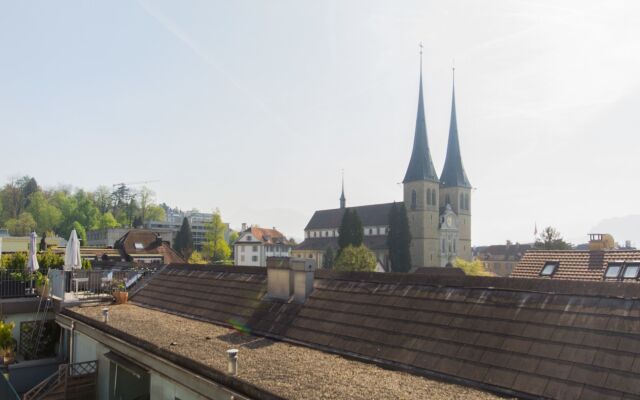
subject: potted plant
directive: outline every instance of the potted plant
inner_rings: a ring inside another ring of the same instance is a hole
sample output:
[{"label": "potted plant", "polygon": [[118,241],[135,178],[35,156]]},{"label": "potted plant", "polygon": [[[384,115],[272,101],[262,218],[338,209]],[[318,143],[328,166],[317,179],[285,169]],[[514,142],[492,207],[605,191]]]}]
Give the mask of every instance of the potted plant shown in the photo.
[{"label": "potted plant", "polygon": [[35,283],[36,281],[36,291],[40,297],[48,297],[49,293],[49,280],[47,276],[43,274],[39,273],[37,273]]},{"label": "potted plant", "polygon": [[126,290],[126,288],[124,280],[120,280],[120,281],[115,282],[113,290],[113,295],[115,299],[116,304],[126,304],[128,300],[128,293]]},{"label": "potted plant", "polygon": [[3,358],[3,362],[6,364],[13,362],[14,358],[14,350],[16,342],[12,335],[12,331],[16,324],[12,322],[8,323],[3,322],[5,321],[0,321],[0,354]]}]

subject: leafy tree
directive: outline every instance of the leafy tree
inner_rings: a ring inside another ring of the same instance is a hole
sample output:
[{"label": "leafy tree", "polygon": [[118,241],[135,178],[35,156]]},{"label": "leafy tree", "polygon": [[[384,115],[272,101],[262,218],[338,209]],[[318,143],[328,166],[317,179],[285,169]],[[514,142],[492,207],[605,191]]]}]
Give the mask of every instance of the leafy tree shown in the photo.
[{"label": "leafy tree", "polygon": [[397,272],[408,272],[411,267],[411,259],[410,250],[411,236],[407,214],[403,202],[399,206],[394,202],[389,215],[389,230],[387,238],[387,242],[389,250],[389,258],[392,271]]},{"label": "leafy tree", "polygon": [[191,264],[207,264],[207,261],[206,261],[201,253],[197,251],[194,251],[188,259],[188,263]]},{"label": "leafy tree", "polygon": [[481,260],[477,259],[470,261],[466,261],[460,258],[456,258],[454,262],[455,267],[462,269],[466,275],[475,276],[493,276],[493,274],[487,271],[484,267],[484,265]]},{"label": "leafy tree", "polygon": [[339,271],[365,271],[370,272],[375,271],[376,265],[376,258],[374,254],[363,245],[357,246],[348,245],[340,252],[334,263],[334,270]]},{"label": "leafy tree", "polygon": [[235,231],[231,231],[229,235],[229,239],[228,242],[230,247],[233,247],[239,236],[239,233]]},{"label": "leafy tree", "polygon": [[559,232],[554,228],[549,226],[544,229],[541,233],[539,238],[537,238],[534,244],[534,248],[538,249],[551,250],[570,250],[572,247],[572,245],[564,240]]},{"label": "leafy tree", "polygon": [[110,211],[112,202],[111,192],[107,186],[99,186],[93,194],[93,198],[94,202],[100,213],[104,214]]},{"label": "leafy tree", "polygon": [[231,255],[231,251],[224,237],[227,227],[223,222],[219,210],[215,210],[212,220],[206,224],[207,228],[206,237],[207,241],[204,246],[207,253],[213,263],[228,260]]},{"label": "leafy tree", "polygon": [[173,248],[186,259],[190,258],[194,249],[193,246],[193,240],[192,233],[188,218],[184,217],[181,227],[177,234],[173,243]]},{"label": "leafy tree", "polygon": [[44,193],[39,191],[31,195],[29,204],[27,210],[34,218],[37,228],[37,232],[41,234],[45,232],[53,230],[62,222],[63,218],[62,212],[52,204],[50,204]]},{"label": "leafy tree", "polygon": [[116,220],[111,212],[107,211],[107,212],[103,214],[100,218],[98,222],[98,228],[101,229],[115,228],[119,226],[118,222]]},{"label": "leafy tree", "polygon": [[28,212],[24,212],[20,214],[18,218],[12,218],[6,222],[6,226],[10,234],[14,236],[26,236],[36,228],[36,223],[32,215]]},{"label": "leafy tree", "polygon": [[333,249],[333,247],[329,246],[324,253],[322,263],[322,268],[327,269],[331,269],[333,266],[335,258],[335,253]]},{"label": "leafy tree", "polygon": [[161,221],[165,220],[166,216],[166,214],[163,208],[157,205],[153,204],[149,205],[148,205],[146,213],[146,219],[144,219],[144,223],[151,221]]},{"label": "leafy tree", "polygon": [[86,245],[87,236],[86,235],[86,231],[85,229],[78,221],[74,221],[72,228],[75,229],[78,237],[81,241],[82,246]]},{"label": "leafy tree", "polygon": [[82,190],[78,190],[74,196],[76,203],[75,215],[76,219],[81,225],[87,229],[92,229],[97,227],[100,216],[100,211],[96,206],[91,195]]},{"label": "leafy tree", "polygon": [[17,219],[27,205],[29,196],[39,190],[37,183],[34,178],[28,176],[24,176],[19,178],[13,178],[2,188],[1,197],[3,205],[3,220],[13,219]]},{"label": "leafy tree", "polygon": [[338,253],[341,253],[343,249],[350,245],[356,247],[362,245],[364,233],[360,219],[355,210],[346,209],[343,215],[339,229],[339,233],[338,244],[340,248]]}]

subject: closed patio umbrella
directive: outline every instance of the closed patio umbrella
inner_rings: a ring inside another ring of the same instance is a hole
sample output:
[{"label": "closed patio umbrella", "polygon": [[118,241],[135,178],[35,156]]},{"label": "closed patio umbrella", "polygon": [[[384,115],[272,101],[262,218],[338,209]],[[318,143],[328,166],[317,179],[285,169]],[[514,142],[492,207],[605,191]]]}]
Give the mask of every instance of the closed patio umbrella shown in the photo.
[{"label": "closed patio umbrella", "polygon": [[65,250],[64,265],[63,269],[66,271],[70,271],[76,269],[81,269],[82,266],[80,252],[80,244],[75,228],[71,233],[70,237]]},{"label": "closed patio umbrella", "polygon": [[37,257],[37,242],[36,244],[37,237],[36,233],[32,231],[29,244],[29,253],[27,265],[27,270],[30,274],[36,272],[39,268]]}]

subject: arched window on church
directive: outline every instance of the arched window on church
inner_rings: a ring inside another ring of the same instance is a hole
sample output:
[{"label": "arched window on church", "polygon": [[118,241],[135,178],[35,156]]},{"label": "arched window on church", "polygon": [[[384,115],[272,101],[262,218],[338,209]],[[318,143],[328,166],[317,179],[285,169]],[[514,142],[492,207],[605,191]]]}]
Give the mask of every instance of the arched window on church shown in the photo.
[{"label": "arched window on church", "polygon": [[466,210],[470,210],[469,196],[468,192],[466,195],[465,193],[465,208]]},{"label": "arched window on church", "polygon": [[464,194],[462,193],[460,193],[460,207],[461,209],[465,209],[465,201]]},{"label": "arched window on church", "polygon": [[434,188],[431,192],[431,204],[433,205],[437,205],[436,196],[436,191]]},{"label": "arched window on church", "polygon": [[414,210],[416,209],[417,203],[417,195],[415,190],[412,191],[411,202],[411,209]]},{"label": "arched window on church", "polygon": [[451,203],[450,199],[450,195],[448,193],[445,198],[445,204],[449,204]]},{"label": "arched window on church", "polygon": [[446,253],[445,239],[443,237],[442,240],[442,253]]},{"label": "arched window on church", "polygon": [[427,188],[426,195],[426,200],[428,205],[430,205],[432,204],[431,199],[431,192],[432,192],[430,188]]}]

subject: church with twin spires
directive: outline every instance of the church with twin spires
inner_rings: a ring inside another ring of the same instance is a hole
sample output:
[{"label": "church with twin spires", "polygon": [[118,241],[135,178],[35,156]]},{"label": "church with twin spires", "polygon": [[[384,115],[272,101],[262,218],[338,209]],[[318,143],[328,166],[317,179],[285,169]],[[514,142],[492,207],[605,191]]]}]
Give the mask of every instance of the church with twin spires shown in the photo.
[{"label": "church with twin spires", "polygon": [[[425,113],[422,78],[422,71],[420,71],[418,105],[412,152],[403,181],[404,197],[403,201],[407,212],[411,235],[411,252],[412,268],[440,266],[444,267],[453,263],[456,257],[471,261],[471,194],[472,188],[463,166],[458,132],[455,97],[455,78],[453,85],[450,123],[446,156],[442,172],[439,177],[433,164],[428,141]],[[343,213],[347,206],[343,183],[339,208],[316,211],[305,228],[305,240],[293,250],[292,256],[313,259],[322,267],[325,253],[331,246],[335,252],[338,248],[337,236]],[[390,271],[386,238],[389,229],[388,216],[393,202],[362,206],[348,207],[357,212],[361,220],[364,231],[364,244],[377,255],[377,271]]]}]

